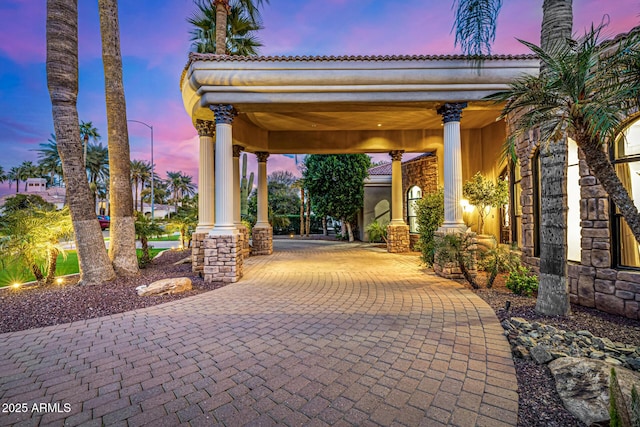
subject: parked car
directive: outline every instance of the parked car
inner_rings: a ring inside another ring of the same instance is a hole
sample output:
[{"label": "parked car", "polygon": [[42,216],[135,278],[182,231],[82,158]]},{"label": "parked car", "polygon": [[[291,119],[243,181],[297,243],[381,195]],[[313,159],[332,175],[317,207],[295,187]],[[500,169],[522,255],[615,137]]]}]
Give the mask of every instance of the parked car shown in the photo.
[{"label": "parked car", "polygon": [[102,215],[98,215],[97,217],[99,221],[101,229],[104,230],[110,227],[110,217],[108,216]]}]

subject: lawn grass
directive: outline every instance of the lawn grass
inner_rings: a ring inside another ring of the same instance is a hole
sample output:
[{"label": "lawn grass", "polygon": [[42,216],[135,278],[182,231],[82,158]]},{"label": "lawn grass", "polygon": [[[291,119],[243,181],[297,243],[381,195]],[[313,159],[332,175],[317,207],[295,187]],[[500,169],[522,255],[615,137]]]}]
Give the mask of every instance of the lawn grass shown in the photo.
[{"label": "lawn grass", "polygon": [[150,242],[157,241],[179,241],[180,239],[180,235],[178,234],[171,234],[169,235],[163,235],[159,237],[150,238],[149,240]]},{"label": "lawn grass", "polygon": [[[3,266],[3,268],[0,272],[0,287],[4,287],[9,286],[15,283],[20,283],[22,284],[36,280],[35,278],[30,270],[20,265],[14,263]],[[79,271],[77,251],[73,250],[68,250],[66,253],[66,260],[63,255],[59,255],[56,270],[56,276],[60,276],[79,273]],[[150,248],[150,254],[152,258],[164,249]],[[141,256],[141,249],[137,249],[138,256]]]}]

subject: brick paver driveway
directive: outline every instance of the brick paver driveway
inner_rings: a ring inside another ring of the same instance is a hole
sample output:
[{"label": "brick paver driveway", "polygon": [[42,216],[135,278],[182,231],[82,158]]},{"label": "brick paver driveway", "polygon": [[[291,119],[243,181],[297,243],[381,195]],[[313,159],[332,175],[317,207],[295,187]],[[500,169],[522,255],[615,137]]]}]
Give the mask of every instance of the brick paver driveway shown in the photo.
[{"label": "brick paver driveway", "polygon": [[[181,425],[378,425],[435,426],[443,424],[466,426],[479,425],[496,426],[517,424],[517,384],[508,344],[491,309],[470,291],[419,269],[416,256],[391,254],[369,246],[317,241],[277,241],[275,255],[248,259],[242,281],[219,290],[159,306],[87,321],[0,335],[0,425]],[[50,403],[35,411],[33,403]]]}]

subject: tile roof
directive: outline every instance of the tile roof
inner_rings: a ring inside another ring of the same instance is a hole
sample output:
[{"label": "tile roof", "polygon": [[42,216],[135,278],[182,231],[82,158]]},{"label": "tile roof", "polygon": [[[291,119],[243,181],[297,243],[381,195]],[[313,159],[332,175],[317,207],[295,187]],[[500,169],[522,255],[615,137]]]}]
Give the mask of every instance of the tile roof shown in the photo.
[{"label": "tile roof", "polygon": [[300,61],[316,62],[331,61],[413,61],[436,60],[510,60],[535,59],[538,57],[533,54],[525,54],[479,55],[462,55],[458,54],[450,55],[348,55],[336,56],[332,55],[314,56],[300,55],[292,56],[250,56],[228,55],[220,55],[205,53],[199,53],[191,52],[189,55],[189,63],[193,61]]},{"label": "tile roof", "polygon": [[[392,175],[392,166],[391,162],[372,167],[368,171],[370,175],[377,175],[375,176],[384,175]],[[413,158],[402,162],[404,164],[416,161],[423,158],[430,157],[434,155],[432,152],[427,152],[417,156]]]}]

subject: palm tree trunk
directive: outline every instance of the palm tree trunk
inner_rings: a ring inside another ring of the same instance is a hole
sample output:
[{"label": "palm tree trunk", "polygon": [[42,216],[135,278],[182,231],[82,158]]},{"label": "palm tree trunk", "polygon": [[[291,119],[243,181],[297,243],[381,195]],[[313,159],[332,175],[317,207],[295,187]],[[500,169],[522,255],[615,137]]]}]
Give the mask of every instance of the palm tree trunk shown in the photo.
[{"label": "palm tree trunk", "polygon": [[133,275],[139,271],[135,247],[135,220],[133,214],[133,198],[130,189],[130,153],[127,128],[126,107],[123,84],[117,0],[98,0],[99,8],[105,81],[106,108],[107,114],[110,181],[110,194],[112,209],[110,229],[110,239],[109,255],[118,274]]},{"label": "palm tree trunk", "polygon": [[226,54],[226,36],[227,18],[229,11],[229,0],[213,0],[216,10],[216,41],[215,54],[220,55]]},{"label": "palm tree trunk", "polygon": [[77,0],[47,0],[47,80],[52,104],[53,122],[66,183],[66,201],[70,210],[74,231],[80,271],[80,285],[95,285],[114,279],[115,273],[107,255],[101,230],[91,203],[92,198],[83,164],[77,108],[78,70]]},{"label": "palm tree trunk", "polygon": [[[538,296],[536,304],[536,311],[546,315],[568,315],[570,311],[567,271],[567,200],[566,196],[567,180],[567,137],[541,148],[541,209],[540,232],[540,271]],[[571,36],[573,15],[572,14],[572,0],[543,0],[543,18],[541,32],[541,47],[545,49],[557,43],[564,43]],[[540,73],[546,72],[542,67]]]},{"label": "palm tree trunk", "polygon": [[58,249],[53,248],[49,250],[48,254],[47,267],[47,275],[45,281],[45,285],[52,285],[55,277],[55,272],[57,265],[57,258],[59,253]]}]

